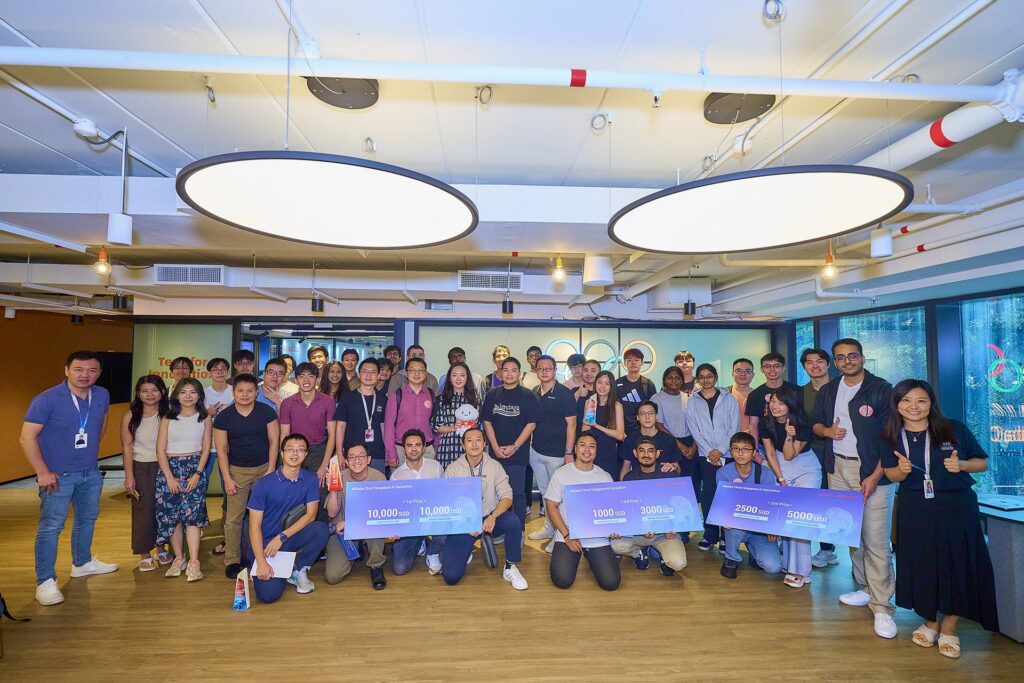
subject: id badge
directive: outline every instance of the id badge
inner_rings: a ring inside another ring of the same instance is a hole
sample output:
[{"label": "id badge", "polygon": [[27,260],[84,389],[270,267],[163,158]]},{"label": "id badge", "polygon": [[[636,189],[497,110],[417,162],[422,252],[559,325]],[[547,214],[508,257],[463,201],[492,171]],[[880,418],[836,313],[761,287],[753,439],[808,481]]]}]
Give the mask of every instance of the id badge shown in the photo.
[{"label": "id badge", "polygon": [[74,435],[74,449],[83,449],[88,447],[88,434],[84,432],[80,432]]},{"label": "id badge", "polygon": [[364,443],[372,443],[374,440],[374,431],[372,428],[365,430],[364,435]]},{"label": "id badge", "polygon": [[925,499],[933,499],[935,495],[934,488],[934,482],[930,479],[926,479],[923,481],[923,485],[924,495]]}]

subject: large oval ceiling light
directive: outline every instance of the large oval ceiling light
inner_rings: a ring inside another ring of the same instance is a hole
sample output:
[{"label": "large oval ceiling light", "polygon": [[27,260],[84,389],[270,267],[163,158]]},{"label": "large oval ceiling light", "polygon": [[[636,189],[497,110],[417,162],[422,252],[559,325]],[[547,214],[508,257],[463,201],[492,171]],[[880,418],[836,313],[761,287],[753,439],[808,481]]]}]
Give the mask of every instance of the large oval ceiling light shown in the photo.
[{"label": "large oval ceiling light", "polygon": [[462,238],[476,229],[479,213],[471,200],[453,187],[428,176],[402,168],[364,159],[300,151],[258,151],[225,154],[201,159],[181,169],[175,186],[180,197],[198,212],[229,225],[293,241],[339,247],[370,249],[396,249],[436,245]]},{"label": "large oval ceiling light", "polygon": [[806,165],[745,171],[686,183],[660,191],[631,203],[616,213],[608,223],[608,233],[612,240],[631,249],[652,252],[693,254],[743,252],[792,245],[824,239],[878,224],[903,210],[913,199],[913,184],[901,174],[875,168],[840,165]]}]

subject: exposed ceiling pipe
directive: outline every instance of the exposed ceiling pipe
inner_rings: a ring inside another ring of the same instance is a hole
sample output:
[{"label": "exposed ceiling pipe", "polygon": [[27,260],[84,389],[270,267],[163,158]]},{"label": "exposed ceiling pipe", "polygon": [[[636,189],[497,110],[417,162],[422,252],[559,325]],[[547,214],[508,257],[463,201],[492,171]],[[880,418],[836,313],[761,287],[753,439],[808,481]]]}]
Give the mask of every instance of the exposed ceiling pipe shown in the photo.
[{"label": "exposed ceiling pipe", "polygon": [[1001,223],[976,230],[929,242],[923,242],[913,247],[897,251],[889,258],[884,260],[899,258],[937,249],[943,247],[959,244],[966,241],[995,234],[1022,227],[1021,217],[1016,217]]},{"label": "exposed ceiling pipe", "polygon": [[[727,255],[723,254],[718,256],[720,264],[724,267],[819,267],[823,265],[823,259],[767,259],[763,260],[751,259],[734,259]],[[833,266],[862,266],[867,264],[867,259],[833,259]]]},{"label": "exposed ceiling pipe", "polygon": [[86,254],[88,248],[86,245],[69,241],[44,233],[12,224],[4,221],[0,221],[0,233],[5,233],[20,236],[31,240],[45,243]]},{"label": "exposed ceiling pipe", "polygon": [[682,275],[706,262],[710,258],[704,258],[698,261],[683,259],[657,271],[640,281],[629,286],[621,296],[627,300],[635,298],[669,279]]},{"label": "exposed ceiling pipe", "polygon": [[911,204],[904,208],[901,213],[906,214],[958,214],[962,215],[978,212],[977,204],[959,203],[949,203],[945,204],[929,203]]},{"label": "exposed ceiling pipe", "polygon": [[820,275],[815,275],[813,279],[815,286],[815,296],[819,299],[842,299],[859,298],[875,300],[876,296],[872,294],[863,292],[857,289],[851,292],[846,292],[826,291],[823,287]]},{"label": "exposed ceiling pipe", "polygon": [[[976,0],[951,18],[911,48],[870,77],[869,81],[884,81],[896,75],[901,69],[961,26],[995,0]],[[782,155],[783,151],[802,140],[833,118],[852,102],[848,99],[839,102],[755,164],[751,168],[756,169],[765,167]],[[733,145],[733,156],[743,156],[749,151],[750,141],[764,126],[771,117],[767,115],[756,122],[742,135],[737,137],[740,146]],[[698,179],[713,174],[730,156],[723,156],[716,160],[711,167],[700,174]],[[777,106],[769,114],[781,108]]]},{"label": "exposed ceiling pipe", "polygon": [[[624,71],[396,62],[325,59],[315,60],[315,75],[304,59],[291,59],[291,72],[297,76],[368,78],[383,80],[421,81],[645,90],[657,96],[667,91],[726,92],[817,97],[959,102],[983,102],[1012,106],[1016,94],[1009,85],[958,85],[788,78],[765,76],[726,76],[696,73],[662,72],[628,72]],[[289,70],[287,58],[275,57],[64,48],[0,47],[0,65],[76,68],[286,76]]]}]

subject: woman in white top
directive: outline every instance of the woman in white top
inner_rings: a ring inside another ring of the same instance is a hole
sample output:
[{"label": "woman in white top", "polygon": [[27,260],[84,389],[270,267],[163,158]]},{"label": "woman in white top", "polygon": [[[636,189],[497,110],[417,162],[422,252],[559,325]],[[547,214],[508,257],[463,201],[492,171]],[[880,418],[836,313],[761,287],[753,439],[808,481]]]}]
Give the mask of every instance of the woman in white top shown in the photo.
[{"label": "woman in white top", "polygon": [[[153,571],[156,567],[151,552],[156,547],[157,531],[155,509],[155,495],[156,479],[159,468],[156,452],[156,445],[160,420],[168,411],[168,392],[163,379],[156,375],[144,375],[137,380],[134,392],[134,398],[119,425],[125,476],[124,485],[132,499],[131,507],[132,519],[132,551],[139,555],[139,571],[144,572]],[[162,546],[158,548],[158,558],[161,564],[168,564],[172,558]]]},{"label": "woman in white top", "polygon": [[[217,357],[209,360],[206,366],[212,380],[211,386],[204,389],[204,404],[211,418],[215,418],[221,410],[233,404],[233,387],[227,383],[230,372],[230,364],[228,359]],[[205,474],[208,485],[213,472],[216,466],[217,455],[214,444],[211,448],[211,452],[205,468]],[[225,550],[224,542],[220,542],[213,551],[213,555],[223,555]],[[222,511],[226,510],[227,495],[221,497]]]},{"label": "woman in white top", "polygon": [[[203,578],[198,558],[201,528],[209,525],[205,499],[208,481],[204,469],[210,453],[212,432],[212,420],[204,406],[204,390],[199,380],[188,378],[177,383],[171,393],[168,412],[160,423],[157,441],[157,454],[160,470],[157,476],[156,495],[158,542],[170,541],[175,557],[166,573],[166,577],[178,577],[185,568],[189,583]],[[183,552],[183,534],[187,540],[190,558],[186,570]]]}]

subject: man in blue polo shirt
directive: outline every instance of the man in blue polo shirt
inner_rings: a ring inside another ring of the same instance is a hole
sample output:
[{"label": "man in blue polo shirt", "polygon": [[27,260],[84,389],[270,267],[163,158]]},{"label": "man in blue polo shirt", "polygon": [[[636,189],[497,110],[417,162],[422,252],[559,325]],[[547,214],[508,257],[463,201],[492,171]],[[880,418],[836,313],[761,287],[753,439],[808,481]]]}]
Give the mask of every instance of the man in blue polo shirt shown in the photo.
[{"label": "man in blue polo shirt", "polygon": [[[541,510],[545,509],[543,495],[554,472],[565,463],[572,462],[576,428],[576,402],[572,390],[557,382],[555,376],[556,362],[551,355],[540,355],[535,362],[535,371],[540,383],[534,390],[538,400],[537,425],[532,435],[529,460],[537,481],[538,488],[541,493]],[[533,540],[553,539],[554,529],[550,521],[546,519],[544,527],[528,537]]]},{"label": "man in blue polo shirt", "polygon": [[[308,570],[320,555],[328,540],[328,528],[326,522],[316,521],[319,504],[319,486],[316,474],[302,468],[308,449],[308,442],[302,434],[294,433],[283,438],[281,446],[281,466],[274,472],[258,480],[253,486],[248,503],[248,546],[245,550],[246,564],[255,562],[254,591],[260,602],[271,603],[279,599],[283,593],[286,582],[295,586],[299,594],[311,593],[315,587],[308,577]],[[296,552],[291,578],[276,578],[268,560],[281,551]],[[304,506],[304,513],[300,516],[288,513],[300,506]]]},{"label": "man in blue polo shirt", "polygon": [[99,444],[106,427],[110,396],[105,388],[94,386],[101,372],[99,357],[91,351],[77,351],[68,356],[65,367],[66,381],[35,396],[25,416],[20,437],[20,444],[26,458],[36,472],[40,499],[40,518],[35,542],[36,600],[43,605],[57,605],[65,600],[57,585],[55,567],[60,534],[64,528],[69,506],[74,507],[71,578],[114,572],[119,566],[102,562],[90,553],[102,486],[102,476],[98,468]]}]

